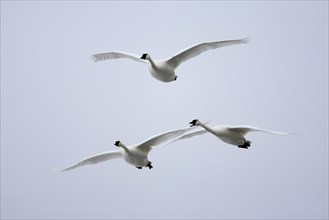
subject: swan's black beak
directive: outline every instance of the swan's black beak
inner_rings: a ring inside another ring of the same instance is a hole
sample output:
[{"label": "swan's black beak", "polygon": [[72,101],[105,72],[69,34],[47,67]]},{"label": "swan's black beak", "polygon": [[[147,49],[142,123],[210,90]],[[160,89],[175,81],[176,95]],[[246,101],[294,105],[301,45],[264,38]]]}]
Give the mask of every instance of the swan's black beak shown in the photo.
[{"label": "swan's black beak", "polygon": [[140,59],[144,59],[145,60],[147,56],[146,52],[145,54],[143,54],[140,58]]},{"label": "swan's black beak", "polygon": [[189,121],[190,127],[196,126],[196,124],[197,120],[195,119],[196,120],[192,120],[190,123]]},{"label": "swan's black beak", "polygon": [[119,146],[120,142],[121,141],[117,141],[113,144],[116,146]]}]

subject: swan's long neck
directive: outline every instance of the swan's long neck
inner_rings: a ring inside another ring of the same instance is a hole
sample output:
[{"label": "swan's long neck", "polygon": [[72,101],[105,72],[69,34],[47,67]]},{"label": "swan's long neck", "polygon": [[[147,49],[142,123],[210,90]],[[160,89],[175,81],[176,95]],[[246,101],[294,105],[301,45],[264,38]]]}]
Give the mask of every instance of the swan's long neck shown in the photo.
[{"label": "swan's long neck", "polygon": [[155,69],[157,68],[156,65],[151,57],[149,56],[147,60],[149,61],[152,68]]},{"label": "swan's long neck", "polygon": [[121,149],[122,147],[123,149],[126,153],[128,153],[130,152],[129,148],[125,146],[125,145],[121,143],[120,145]]},{"label": "swan's long neck", "polygon": [[210,127],[203,123],[199,122],[199,124],[198,125],[202,127],[206,130],[211,133],[214,133],[214,130]]}]

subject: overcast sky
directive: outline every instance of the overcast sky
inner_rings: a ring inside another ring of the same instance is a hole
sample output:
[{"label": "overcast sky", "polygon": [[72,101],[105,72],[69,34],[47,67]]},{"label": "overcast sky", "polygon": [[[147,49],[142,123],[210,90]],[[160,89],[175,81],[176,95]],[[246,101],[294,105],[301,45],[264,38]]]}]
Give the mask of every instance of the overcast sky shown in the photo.
[{"label": "overcast sky", "polygon": [[[78,1],[1,1],[1,218],[6,219],[67,219],[154,218],[275,219],[328,219],[328,1],[236,1],[182,2]],[[208,134],[181,141],[150,152],[149,157],[155,168],[139,170],[119,159],[62,173],[52,172],[50,168],[64,168],[94,154],[115,149],[114,142],[120,140],[127,145],[137,143],[164,131],[184,127],[194,118],[210,121],[210,125],[226,124],[235,125],[247,124],[267,129],[294,133],[288,136],[254,133],[248,134],[247,139],[252,141],[252,148],[245,150],[227,144]],[[116,50],[139,54],[148,53],[154,58],[166,58],[188,47],[201,42],[243,38],[248,36],[251,43],[231,46],[207,52],[181,65],[177,70],[178,81],[164,84],[150,76],[146,65],[126,59],[94,63],[90,59],[91,54]]]}]

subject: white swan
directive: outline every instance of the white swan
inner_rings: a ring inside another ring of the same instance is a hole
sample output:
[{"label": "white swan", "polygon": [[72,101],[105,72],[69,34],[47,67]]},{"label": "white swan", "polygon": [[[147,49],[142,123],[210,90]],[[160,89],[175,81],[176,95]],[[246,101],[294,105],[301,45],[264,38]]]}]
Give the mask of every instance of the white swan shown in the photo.
[{"label": "white swan", "polygon": [[148,154],[152,149],[153,147],[158,146],[163,146],[169,144],[178,140],[191,131],[195,130],[195,128],[191,128],[187,128],[179,129],[165,132],[152,137],[138,144],[133,145],[128,147],[124,145],[121,141],[116,141],[115,145],[122,148],[122,150],[112,151],[108,151],[98,154],[89,157],[74,165],[61,170],[55,169],[53,170],[60,171],[68,171],[82,166],[94,164],[117,158],[122,158],[128,163],[134,166],[139,169],[142,169],[142,167],[148,167],[149,169],[153,168],[152,162],[148,160]]},{"label": "white swan", "polygon": [[195,119],[188,123],[192,126],[190,127],[196,126],[200,126],[204,128],[204,130],[194,131],[181,137],[181,139],[188,138],[197,135],[203,134],[209,132],[211,133],[221,140],[229,144],[235,145],[239,147],[239,148],[243,148],[248,149],[249,146],[250,148],[251,141],[245,139],[244,136],[249,132],[259,131],[260,132],[264,132],[281,135],[288,135],[289,133],[278,132],[276,131],[271,131],[247,125],[240,126],[220,125],[212,127],[207,126],[206,124],[201,122],[197,119]]},{"label": "white swan", "polygon": [[249,38],[242,38],[244,39],[231,40],[219,41],[203,43],[196,45],[186,49],[167,59],[157,60],[153,60],[149,54],[145,53],[139,58],[139,56],[134,54],[123,52],[115,51],[117,52],[112,52],[100,53],[92,55],[92,60],[95,62],[107,60],[111,59],[128,58],[136,61],[143,62],[148,64],[149,70],[152,76],[158,80],[164,82],[169,82],[173,81],[177,79],[177,77],[175,73],[175,69],[182,63],[209,50],[231,45],[238,44],[247,43]]}]

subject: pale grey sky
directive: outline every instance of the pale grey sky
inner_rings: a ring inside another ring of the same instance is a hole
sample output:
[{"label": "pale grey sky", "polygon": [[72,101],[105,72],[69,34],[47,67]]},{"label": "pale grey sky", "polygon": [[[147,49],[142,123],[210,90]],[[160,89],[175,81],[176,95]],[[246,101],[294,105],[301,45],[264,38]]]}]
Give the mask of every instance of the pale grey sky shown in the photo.
[{"label": "pale grey sky", "polygon": [[[328,1],[257,1],[209,2],[186,1],[174,2],[58,1],[1,1],[1,219],[52,219],[171,218],[258,219],[328,219]],[[204,121],[211,121],[210,125],[225,124],[237,125],[248,124],[267,129],[295,133],[289,136],[280,136],[261,133],[248,134],[247,138],[252,141],[252,147],[247,151],[224,143],[209,134],[171,144],[151,152],[149,157],[155,168],[138,170],[121,160],[114,160],[64,173],[51,172],[50,168],[63,168],[93,154],[116,149],[113,144],[117,139],[128,145],[139,142],[157,133],[186,126],[194,117]],[[90,54],[115,50],[141,54],[147,52],[155,58],[165,58],[189,46],[208,41],[250,37],[250,44],[231,46],[208,52],[183,64],[177,69],[178,81],[166,84],[153,79],[143,64],[124,59],[97,63],[90,62]]]}]

